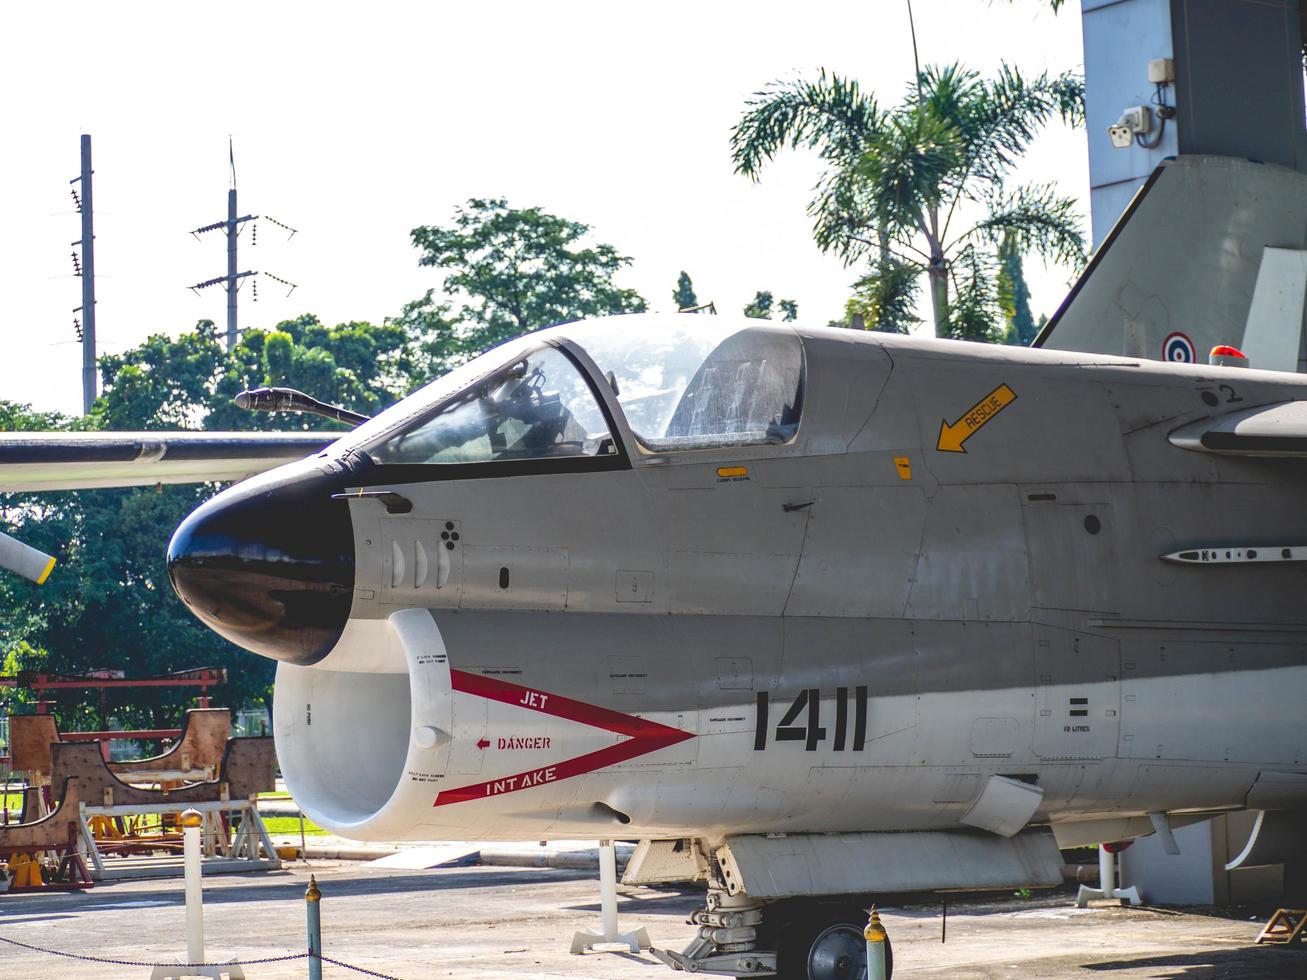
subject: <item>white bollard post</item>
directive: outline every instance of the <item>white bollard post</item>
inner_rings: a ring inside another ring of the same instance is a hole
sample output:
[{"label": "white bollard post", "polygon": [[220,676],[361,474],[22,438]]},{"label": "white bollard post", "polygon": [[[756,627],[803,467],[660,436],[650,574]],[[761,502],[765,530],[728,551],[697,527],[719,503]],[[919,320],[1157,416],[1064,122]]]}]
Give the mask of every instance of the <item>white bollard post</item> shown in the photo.
[{"label": "white bollard post", "polygon": [[1099,867],[1101,898],[1106,899],[1115,899],[1116,881],[1116,867],[1115,854],[1105,846],[1099,846]]},{"label": "white bollard post", "polygon": [[632,932],[619,933],[616,884],[616,855],[614,841],[602,839],[599,843],[600,892],[601,904],[601,930],[597,933],[591,928],[574,934],[570,951],[574,954],[596,952],[599,945],[624,946],[633,954],[649,948],[651,944],[645,929],[639,928]]},{"label": "white bollard post", "polygon": [[[204,819],[200,811],[190,808],[180,814],[180,823],[183,829],[183,854],[185,906],[186,950],[184,962],[190,964],[205,964],[202,900],[202,859],[203,845],[202,834]],[[150,980],[179,980],[183,978],[206,977],[218,980],[246,980],[241,966],[234,963],[223,963],[207,966],[153,966]]]},{"label": "white bollard post", "polygon": [[616,860],[614,843],[610,840],[600,840],[599,855],[601,894],[601,925],[605,942],[618,942],[618,921],[616,883]]},{"label": "white bollard post", "polygon": [[202,815],[194,809],[188,809],[181,814],[180,821],[183,828],[187,951],[187,962],[204,963],[204,946],[201,875],[202,845],[201,835]]},{"label": "white bollard post", "polygon": [[1099,898],[1118,901],[1122,904],[1137,906],[1142,904],[1142,899],[1137,886],[1119,887],[1117,881],[1117,861],[1115,852],[1109,844],[1102,844],[1099,848],[1099,888],[1083,885],[1079,887],[1076,902],[1078,908],[1087,908],[1090,900]]}]

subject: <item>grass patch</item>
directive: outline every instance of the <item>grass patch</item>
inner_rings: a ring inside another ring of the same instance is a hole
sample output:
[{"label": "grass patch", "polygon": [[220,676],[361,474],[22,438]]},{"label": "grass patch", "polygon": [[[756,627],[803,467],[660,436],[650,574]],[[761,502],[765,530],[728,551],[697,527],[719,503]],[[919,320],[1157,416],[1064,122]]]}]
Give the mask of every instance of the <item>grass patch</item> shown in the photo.
[{"label": "grass patch", "polygon": [[[264,816],[262,821],[270,834],[298,834],[300,827],[299,817]],[[304,818],[304,831],[306,835],[325,835],[326,831],[307,818]]]}]

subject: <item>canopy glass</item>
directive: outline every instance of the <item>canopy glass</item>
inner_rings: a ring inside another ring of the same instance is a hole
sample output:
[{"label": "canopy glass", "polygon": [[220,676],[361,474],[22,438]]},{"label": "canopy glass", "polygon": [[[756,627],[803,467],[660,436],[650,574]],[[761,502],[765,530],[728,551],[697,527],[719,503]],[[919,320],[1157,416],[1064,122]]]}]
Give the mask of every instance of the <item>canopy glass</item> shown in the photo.
[{"label": "canopy glass", "polygon": [[[674,318],[616,317],[580,322],[529,335],[495,349],[454,370],[361,426],[343,443],[364,448],[380,464],[450,464],[612,454],[617,451],[595,391],[603,385],[612,390],[642,451],[649,453],[788,443],[796,436],[802,409],[804,378],[802,345],[796,333],[784,327],[723,322],[711,316],[680,315]],[[601,377],[589,378],[559,343],[573,341],[598,367]]]}]

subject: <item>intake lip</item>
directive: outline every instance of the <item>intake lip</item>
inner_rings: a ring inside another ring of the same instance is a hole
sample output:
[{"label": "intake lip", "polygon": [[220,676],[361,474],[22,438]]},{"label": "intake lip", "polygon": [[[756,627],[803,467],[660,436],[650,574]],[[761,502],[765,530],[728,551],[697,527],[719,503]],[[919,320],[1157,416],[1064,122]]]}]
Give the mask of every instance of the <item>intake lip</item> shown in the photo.
[{"label": "intake lip", "polygon": [[323,659],[337,643],[349,618],[355,578],[355,558],[352,528],[346,501],[331,499],[341,488],[341,477],[308,460],[279,468],[224,491],[192,512],[173,533],[166,562],[174,589],[194,614],[218,634],[256,654],[299,665],[310,665]]}]

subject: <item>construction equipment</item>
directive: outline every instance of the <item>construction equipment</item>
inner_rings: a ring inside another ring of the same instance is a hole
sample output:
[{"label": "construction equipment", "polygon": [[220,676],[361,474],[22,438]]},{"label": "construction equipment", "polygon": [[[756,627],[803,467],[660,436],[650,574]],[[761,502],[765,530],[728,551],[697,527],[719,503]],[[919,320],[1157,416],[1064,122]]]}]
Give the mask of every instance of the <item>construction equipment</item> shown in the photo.
[{"label": "construction equipment", "polygon": [[[230,709],[205,707],[186,710],[180,730],[60,733],[52,715],[17,715],[10,718],[12,768],[16,771],[39,774],[47,783],[52,775],[50,745],[60,742],[101,742],[103,756],[110,771],[128,781],[138,781],[138,777],[146,777],[151,781],[207,781],[213,779],[231,733]],[[112,739],[146,739],[154,737],[175,737],[176,741],[167,751],[151,757],[113,762],[106,757],[108,741]]]},{"label": "construction equipment", "polygon": [[246,798],[275,789],[276,756],[272,737],[229,738],[213,780],[186,783],[173,788],[148,788],[126,782],[101,758],[97,747],[91,744],[62,742],[51,745],[53,782],[76,776],[87,804],[103,806],[181,802],[193,803]]},{"label": "construction equipment", "polygon": [[[39,888],[64,890],[91,887],[92,880],[78,847],[78,837],[81,825],[80,804],[77,779],[69,778],[62,781],[58,802],[50,813],[34,820],[0,826],[0,857],[8,859],[11,878],[10,892],[35,890]],[[50,851],[57,862],[56,881],[45,882],[36,855]],[[33,794],[28,794],[36,807],[38,801]]]},{"label": "construction equipment", "polygon": [[[96,746],[85,743],[57,743],[51,746],[53,780],[76,779],[83,792],[79,826],[83,846],[95,879],[180,875],[182,867],[177,858],[180,840],[176,834],[142,834],[145,818],[158,818],[161,824],[190,807],[203,814],[207,874],[280,868],[280,860],[257,811],[256,796],[275,788],[276,757],[272,737],[228,738],[214,779],[171,786],[164,782],[157,788],[127,783],[101,758]],[[106,820],[117,824],[136,817],[136,826],[122,836],[97,834],[93,823],[103,827]],[[131,861],[105,861],[112,855],[146,855]]]},{"label": "construction equipment", "polygon": [[209,707],[209,688],[226,683],[226,670],[222,668],[198,668],[164,675],[141,678],[124,678],[121,670],[106,670],[85,674],[49,674],[32,671],[21,671],[16,678],[0,679],[0,686],[21,687],[34,691],[37,695],[36,707],[38,714],[45,714],[52,702],[46,698],[46,691],[69,689],[92,689],[100,691],[125,688],[190,686],[201,688],[198,698],[201,707]]}]

